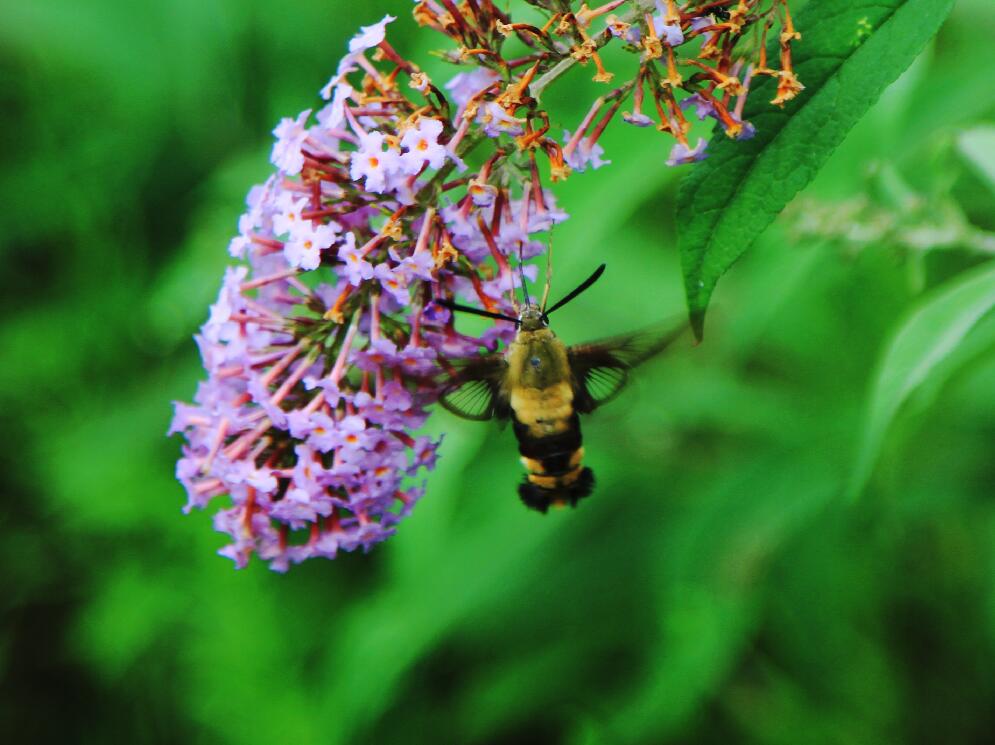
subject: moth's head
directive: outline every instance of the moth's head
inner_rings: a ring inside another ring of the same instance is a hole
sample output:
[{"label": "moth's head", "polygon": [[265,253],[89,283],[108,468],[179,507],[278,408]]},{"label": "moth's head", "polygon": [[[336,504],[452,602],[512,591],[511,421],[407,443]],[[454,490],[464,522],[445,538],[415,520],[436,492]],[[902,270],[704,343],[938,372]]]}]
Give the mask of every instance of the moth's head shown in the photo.
[{"label": "moth's head", "polygon": [[521,309],[517,323],[518,328],[523,331],[534,331],[548,327],[548,318],[537,305],[528,305]]}]

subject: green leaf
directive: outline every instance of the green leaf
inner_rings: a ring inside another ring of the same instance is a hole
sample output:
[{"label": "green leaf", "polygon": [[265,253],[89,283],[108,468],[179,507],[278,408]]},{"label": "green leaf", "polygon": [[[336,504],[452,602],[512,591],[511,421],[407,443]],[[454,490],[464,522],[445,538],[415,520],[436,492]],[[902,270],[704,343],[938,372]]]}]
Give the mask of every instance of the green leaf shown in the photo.
[{"label": "green leaf", "polygon": [[767,77],[753,89],[745,114],[756,126],[757,135],[749,141],[732,141],[723,136],[710,144],[709,158],[695,167],[682,182],[677,204],[680,226],[679,245],[690,319],[699,340],[703,333],[705,311],[718,278],[743,254],[795,194],[812,180],[835,148],[890,83],[906,69],[937,30],[953,5],[953,0],[883,0],[873,3],[850,0],[822,0],[809,3],[797,16],[796,26],[804,36],[793,51],[794,67],[806,89],[780,111],[771,106],[776,81]]},{"label": "green leaf", "polygon": [[695,509],[674,517],[674,531],[661,550],[661,577],[647,584],[648,594],[657,603],[659,628],[653,644],[641,652],[647,661],[645,679],[619,702],[611,702],[613,742],[630,743],[684,741],[677,736],[706,701],[715,698],[756,634],[763,617],[758,588],[782,547],[798,536],[841,491],[841,483],[832,462],[819,450],[774,451],[750,464],[726,472],[698,495]]},{"label": "green leaf", "polygon": [[958,346],[969,332],[995,305],[995,262],[989,262],[979,268],[964,274],[924,300],[903,323],[890,343],[879,367],[873,387],[864,428],[848,490],[851,499],[858,496],[869,478],[889,425],[905,401]]},{"label": "green leaf", "polygon": [[957,139],[957,146],[966,161],[995,195],[995,126],[987,125],[973,128],[960,134]]}]

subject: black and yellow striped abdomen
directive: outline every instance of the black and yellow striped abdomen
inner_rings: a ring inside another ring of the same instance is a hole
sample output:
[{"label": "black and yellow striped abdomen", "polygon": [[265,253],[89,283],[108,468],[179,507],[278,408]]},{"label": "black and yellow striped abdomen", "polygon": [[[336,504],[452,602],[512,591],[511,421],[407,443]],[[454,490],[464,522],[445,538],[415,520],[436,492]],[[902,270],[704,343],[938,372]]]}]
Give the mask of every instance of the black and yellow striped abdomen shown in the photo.
[{"label": "black and yellow striped abdomen", "polygon": [[519,490],[520,497],[528,507],[546,512],[550,506],[574,505],[593,490],[594,482],[592,471],[583,465],[584,452],[578,415],[572,405],[573,391],[568,383],[562,382],[546,388],[520,388],[512,391],[511,400],[515,433],[518,440],[522,463],[528,473]]}]

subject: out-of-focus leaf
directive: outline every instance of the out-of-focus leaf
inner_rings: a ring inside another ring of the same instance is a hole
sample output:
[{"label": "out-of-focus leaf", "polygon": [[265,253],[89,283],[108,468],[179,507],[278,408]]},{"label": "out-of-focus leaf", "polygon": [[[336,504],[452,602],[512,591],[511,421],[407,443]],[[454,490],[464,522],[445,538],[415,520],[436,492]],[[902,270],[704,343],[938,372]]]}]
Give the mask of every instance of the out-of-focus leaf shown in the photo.
[{"label": "out-of-focus leaf", "polygon": [[[187,608],[188,601],[180,589],[167,581],[151,585],[141,566],[133,564],[109,574],[105,584],[95,596],[81,618],[77,632],[79,647],[87,659],[98,664],[103,673],[115,677],[122,675],[137,658],[161,638],[163,628],[172,623],[177,623]],[[153,625],[149,623],[149,618],[156,618],[158,623]]]},{"label": "out-of-focus leaf", "polygon": [[0,402],[6,404],[29,391],[35,395],[54,392],[59,396],[75,393],[75,388],[85,386],[85,373],[113,363],[119,353],[126,309],[138,294],[134,287],[123,283],[107,285],[100,305],[91,299],[93,295],[83,294],[65,303],[54,303],[19,314],[0,327]]},{"label": "out-of-focus leaf", "polygon": [[811,453],[779,452],[769,455],[744,473],[733,468],[693,510],[689,510],[674,528],[674,538],[663,553],[662,575],[656,587],[661,626],[656,646],[646,652],[652,663],[650,674],[635,696],[628,696],[615,713],[613,724],[619,735],[617,742],[655,742],[670,739],[728,674],[760,618],[758,588],[779,548],[801,529],[840,491],[838,469],[817,450]]},{"label": "out-of-focus leaf", "polygon": [[51,505],[60,514],[63,525],[75,532],[109,535],[130,534],[157,524],[160,533],[185,529],[169,518],[179,518],[184,496],[169,467],[169,459],[180,449],[176,439],[169,441],[164,438],[171,418],[169,399],[188,387],[197,378],[190,367],[171,371],[160,370],[135,389],[104,389],[102,397],[90,390],[86,408],[79,405],[72,412],[62,414],[59,427],[52,426],[46,417],[30,419],[33,440],[29,451],[34,480],[45,483]]},{"label": "out-of-focus leaf", "polygon": [[859,495],[871,473],[889,425],[906,399],[960,343],[968,333],[995,305],[995,264],[989,263],[973,271],[964,274],[922,302],[903,323],[886,350],[875,379],[862,435],[848,489],[851,499]]},{"label": "out-of-focus leaf", "polygon": [[959,0],[946,22],[927,75],[925,77],[901,137],[907,145],[935,142],[937,133],[954,126],[969,126],[990,116],[992,101],[990,95],[977,95],[977,92],[989,90],[991,51],[987,44],[970,41],[979,32],[982,38],[991,38],[993,4],[988,0]]},{"label": "out-of-focus leaf", "polygon": [[219,281],[226,265],[235,263],[226,251],[227,243],[236,232],[237,216],[244,207],[244,196],[249,190],[248,184],[265,181],[267,163],[262,153],[254,152],[248,155],[237,157],[219,167],[212,179],[201,191],[200,207],[192,218],[186,239],[170,262],[160,273],[158,283],[148,292],[146,309],[149,343],[158,349],[171,349],[181,342],[190,343],[189,338],[205,317],[205,310],[216,295]]},{"label": "out-of-focus leaf", "polygon": [[971,129],[960,134],[957,140],[957,145],[966,162],[973,168],[978,175],[995,195],[995,126],[984,126]]},{"label": "out-of-focus leaf", "polygon": [[532,690],[529,695],[523,697],[522,682],[526,680],[577,680],[585,658],[592,653],[591,644],[597,638],[589,636],[565,638],[488,668],[465,692],[463,705],[454,717],[460,724],[459,730],[470,741],[484,741],[488,733],[499,729],[503,719],[511,718],[509,712],[522,719],[535,714],[535,710],[556,703],[560,692],[548,689]]},{"label": "out-of-focus leaf", "polygon": [[711,145],[709,158],[692,170],[682,183],[677,205],[682,224],[679,241],[690,320],[697,336],[702,337],[705,312],[716,282],[748,248],[794,195],[811,180],[843,138],[881,93],[912,61],[936,31],[954,3],[950,0],[888,0],[873,4],[855,3],[850,0],[827,0],[807,5],[798,16],[797,27],[807,29],[795,56],[795,68],[807,89],[781,111],[771,111],[768,102],[775,81],[766,79],[752,93],[746,116],[756,124],[757,135],[747,143],[722,138]]}]

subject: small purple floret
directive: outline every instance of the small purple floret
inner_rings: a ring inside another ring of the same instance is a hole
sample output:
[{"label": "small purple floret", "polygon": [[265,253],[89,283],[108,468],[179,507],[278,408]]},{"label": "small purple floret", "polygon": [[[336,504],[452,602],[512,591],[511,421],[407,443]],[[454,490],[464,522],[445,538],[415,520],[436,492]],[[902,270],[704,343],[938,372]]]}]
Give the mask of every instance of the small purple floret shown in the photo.
[{"label": "small purple floret", "polygon": [[691,149],[684,143],[679,142],[674,145],[666,162],[667,166],[673,166],[690,163],[702,160],[707,157],[706,149],[707,145],[707,141],[700,137],[695,147]]}]

